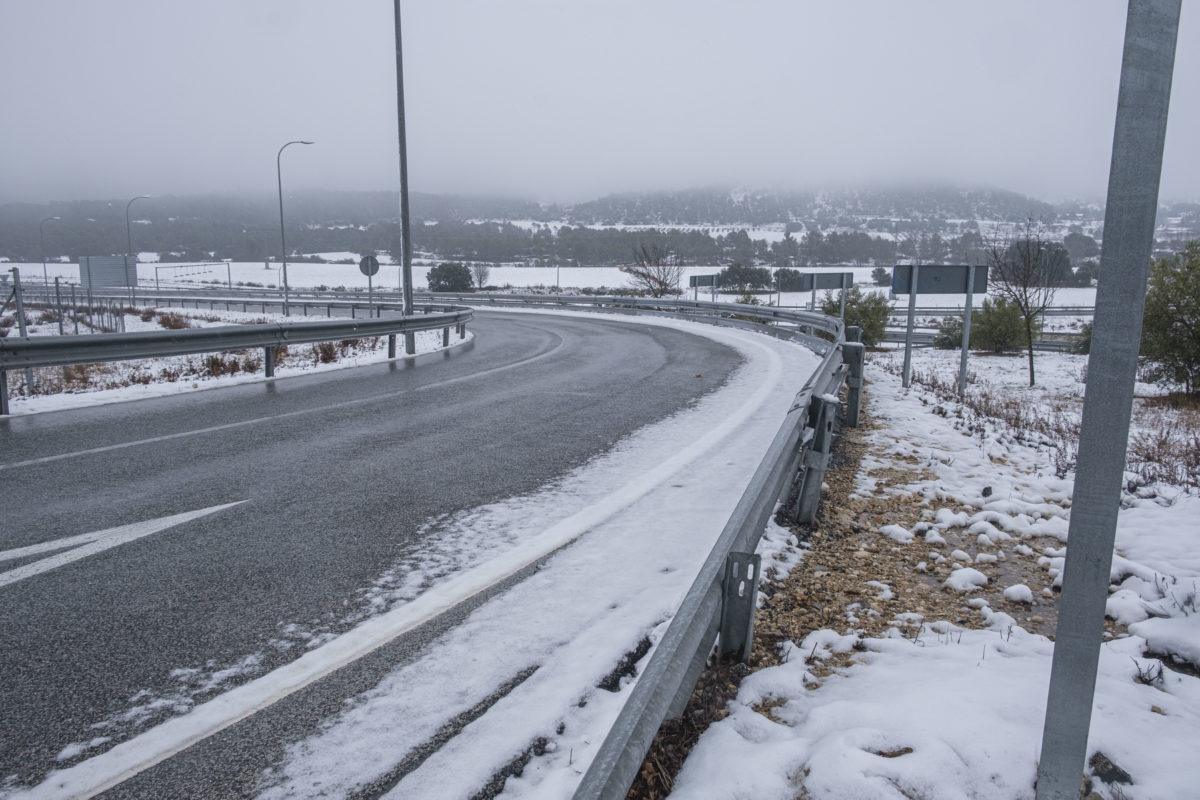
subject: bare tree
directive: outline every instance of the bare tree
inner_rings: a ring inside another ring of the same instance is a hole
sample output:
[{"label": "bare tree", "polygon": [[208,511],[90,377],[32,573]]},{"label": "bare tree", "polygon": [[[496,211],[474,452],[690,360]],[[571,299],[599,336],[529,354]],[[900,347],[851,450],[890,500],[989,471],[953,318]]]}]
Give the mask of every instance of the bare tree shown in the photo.
[{"label": "bare tree", "polygon": [[1043,315],[1052,304],[1063,270],[1061,246],[1048,240],[1041,224],[1027,218],[1009,238],[994,237],[984,253],[988,262],[990,291],[1015,306],[1022,317],[1028,361],[1029,385],[1035,386],[1035,374],[1033,342],[1041,327]]},{"label": "bare tree", "polygon": [[470,267],[474,282],[477,290],[481,290],[486,286],[490,276],[490,268],[486,262],[472,262]]},{"label": "bare tree", "polygon": [[621,266],[620,270],[629,275],[634,288],[648,293],[653,297],[658,298],[670,294],[678,294],[684,270],[676,254],[666,250],[656,244],[647,245],[639,243],[634,249],[634,264]]}]

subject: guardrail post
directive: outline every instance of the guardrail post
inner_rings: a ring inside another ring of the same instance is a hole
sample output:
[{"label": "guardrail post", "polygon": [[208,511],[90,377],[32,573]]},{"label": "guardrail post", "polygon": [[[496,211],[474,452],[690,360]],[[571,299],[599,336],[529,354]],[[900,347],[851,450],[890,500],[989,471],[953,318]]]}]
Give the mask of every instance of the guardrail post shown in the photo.
[{"label": "guardrail post", "polygon": [[7,370],[0,369],[0,415],[7,415],[10,413],[8,397],[8,391]]},{"label": "guardrail post", "polygon": [[814,521],[819,503],[823,476],[829,464],[836,404],[819,396],[813,396],[809,406],[809,420],[814,432],[809,446],[803,453],[801,464],[803,469],[794,515],[795,522],[810,524]]},{"label": "guardrail post", "polygon": [[857,427],[859,421],[865,359],[865,346],[860,342],[847,341],[843,345],[843,361],[849,369],[846,382],[848,388],[847,395],[846,424],[851,427]]},{"label": "guardrail post", "polygon": [[719,651],[722,656],[734,654],[743,664],[749,662],[753,638],[754,616],[757,600],[758,582],[761,564],[761,556],[754,553],[731,552],[727,557],[723,582],[723,601],[721,614]]},{"label": "guardrail post", "polygon": [[264,363],[265,375],[268,379],[274,377],[275,363],[275,351],[274,346],[269,346],[264,349]]},{"label": "guardrail post", "polygon": [[458,328],[459,339],[465,339],[466,327],[466,323],[459,323]]},{"label": "guardrail post", "polygon": [[388,353],[387,358],[392,359],[396,358],[397,339],[395,334],[390,334],[388,337]]}]

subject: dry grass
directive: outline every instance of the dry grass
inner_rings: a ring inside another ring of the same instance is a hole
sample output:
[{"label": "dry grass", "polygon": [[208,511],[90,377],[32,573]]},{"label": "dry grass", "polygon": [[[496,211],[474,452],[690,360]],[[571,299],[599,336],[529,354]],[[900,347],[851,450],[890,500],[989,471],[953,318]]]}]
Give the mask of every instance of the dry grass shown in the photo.
[{"label": "dry grass", "polygon": [[[960,418],[965,429],[981,437],[985,434],[987,421],[999,422],[1013,441],[1032,447],[1047,449],[1055,475],[1063,479],[1075,468],[1078,451],[1080,410],[1077,401],[1066,397],[1033,405],[1023,396],[980,383],[969,373],[967,390],[960,404],[955,380],[933,370],[925,371],[914,369],[911,381],[930,390],[945,404],[938,413]],[[1200,489],[1200,397],[1177,393],[1163,397],[1140,398],[1135,401],[1135,417],[1127,452],[1127,470],[1136,476],[1132,489],[1160,482],[1193,490]]]},{"label": "dry grass", "polygon": [[191,320],[185,315],[175,312],[161,312],[157,313],[159,325],[169,330],[184,329],[192,327]]}]

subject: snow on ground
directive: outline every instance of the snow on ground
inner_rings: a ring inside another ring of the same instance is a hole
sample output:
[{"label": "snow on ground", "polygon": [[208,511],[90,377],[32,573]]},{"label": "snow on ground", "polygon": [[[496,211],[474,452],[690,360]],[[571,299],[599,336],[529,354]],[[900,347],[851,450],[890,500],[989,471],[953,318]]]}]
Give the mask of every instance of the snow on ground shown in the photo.
[{"label": "snow on ground", "polygon": [[[191,269],[181,265],[157,265],[144,260],[139,265],[139,281],[143,292],[151,291],[155,284],[155,267],[159,266],[159,285],[164,288],[219,288],[232,279],[234,286],[272,288],[282,287],[278,263],[265,269],[262,262],[231,262],[228,269],[222,264]],[[564,293],[579,293],[584,289],[619,289],[631,287],[629,276],[614,267],[535,267],[506,264],[489,267],[488,285],[517,290],[545,290],[561,283]],[[355,264],[288,263],[289,286],[296,289],[324,287],[366,291],[369,280],[357,268],[357,255],[350,253],[324,253],[325,258],[353,258]],[[399,269],[386,254],[380,253],[381,270],[371,279],[377,291],[398,291],[400,287]],[[1094,306],[1095,290],[1086,288],[1058,289],[1053,304],[1061,306]],[[888,293],[889,287],[873,287],[872,267],[827,266],[805,271],[830,272],[852,272],[856,283],[872,291]],[[51,283],[57,275],[65,284],[80,282],[79,265],[70,263],[49,263],[47,270]],[[956,295],[920,295],[917,302],[920,307],[962,307],[963,297]],[[719,265],[684,267],[683,298],[692,299],[694,292],[686,286],[688,277],[717,274],[722,269]],[[413,281],[416,291],[426,290],[428,272],[437,262],[414,263]],[[41,283],[42,264],[11,264],[20,269],[23,282]],[[800,306],[811,302],[811,293],[788,292],[783,295],[783,306]],[[706,289],[699,288],[698,299],[710,299]],[[732,301],[737,295],[728,292],[720,297],[724,301]],[[981,307],[984,295],[975,295],[974,306]],[[905,305],[908,297],[902,295],[896,302]]]},{"label": "snow on ground", "polygon": [[[916,578],[946,583],[928,590],[952,605],[952,613],[937,615],[917,602],[884,620],[879,633],[868,635],[850,611],[844,628],[815,631],[802,641],[785,643],[782,664],[756,672],[742,682],[729,716],[706,731],[677,778],[671,798],[923,798],[1032,798],[1053,648],[1041,615],[1051,616],[1064,555],[1073,476],[1056,477],[1052,452],[1034,442],[1019,443],[1000,423],[963,424],[953,405],[919,384],[905,391],[885,354],[868,364],[869,407],[880,427],[868,434],[869,449],[858,471],[859,497],[886,496],[911,504],[911,518],[876,532],[879,558],[891,555]],[[1200,628],[1195,596],[1200,582],[1200,498],[1194,490],[1156,483],[1124,498],[1119,525],[1088,756],[1100,753],[1130,774],[1133,784],[1094,784],[1100,797],[1153,799],[1194,796],[1200,770],[1192,751],[1200,722]],[[1082,394],[1079,357],[1039,354],[1042,387],[1026,395],[1026,403],[1071,406]],[[1024,359],[973,358],[972,370],[993,388],[1018,391]],[[814,665],[834,654],[820,643],[842,643],[845,656],[823,677],[814,676]],[[941,355],[925,351],[917,367],[936,368]]]}]

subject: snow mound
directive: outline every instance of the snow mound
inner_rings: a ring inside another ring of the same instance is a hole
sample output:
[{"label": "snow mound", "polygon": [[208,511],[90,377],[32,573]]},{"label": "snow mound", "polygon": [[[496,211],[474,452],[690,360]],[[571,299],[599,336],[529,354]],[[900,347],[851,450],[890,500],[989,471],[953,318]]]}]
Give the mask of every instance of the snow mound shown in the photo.
[{"label": "snow mound", "polygon": [[1003,595],[1008,601],[1030,604],[1033,602],[1033,594],[1031,589],[1025,584],[1016,584],[1005,589]]},{"label": "snow mound", "polygon": [[914,535],[908,530],[901,526],[893,524],[889,524],[880,529],[881,534],[901,543],[907,544],[913,541]]},{"label": "snow mound", "polygon": [[956,591],[967,592],[981,587],[988,583],[988,577],[978,570],[970,567],[963,567],[954,571],[943,584]]}]

